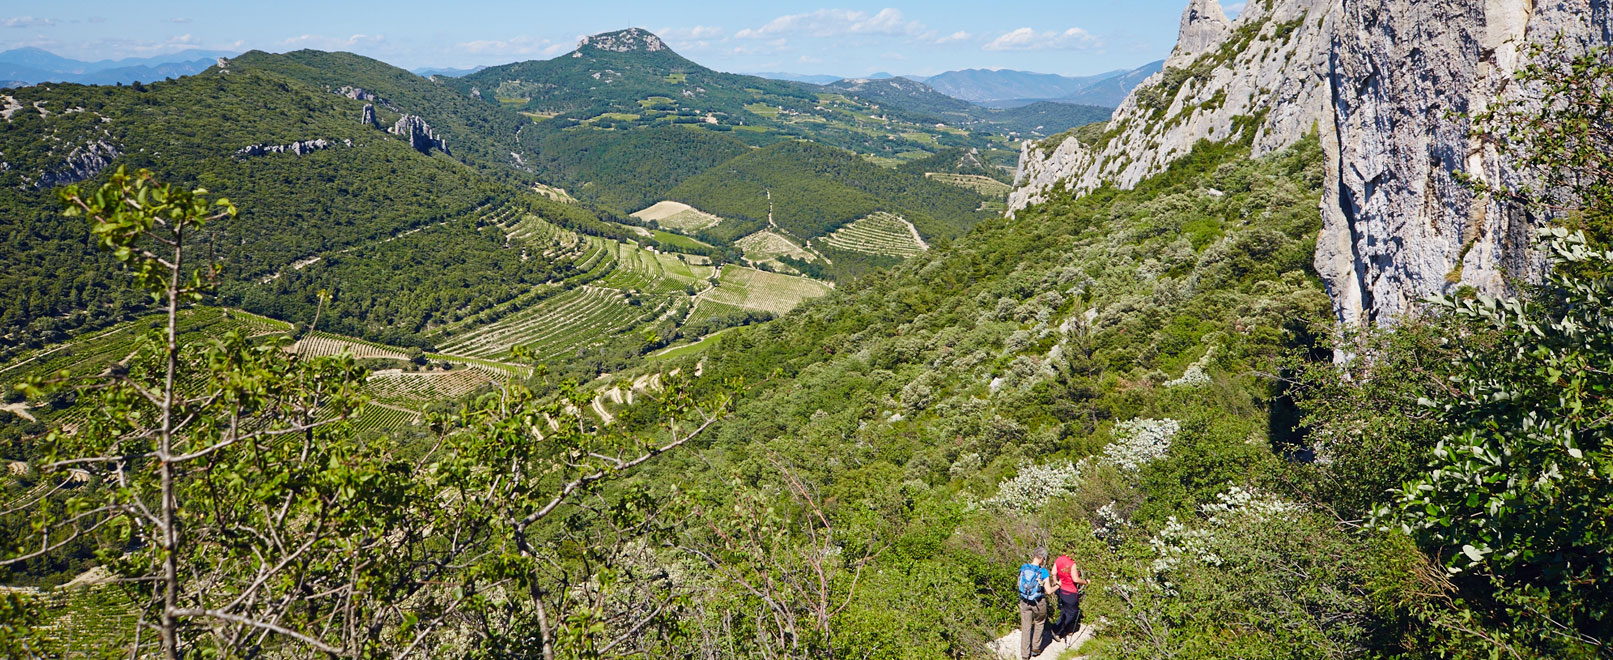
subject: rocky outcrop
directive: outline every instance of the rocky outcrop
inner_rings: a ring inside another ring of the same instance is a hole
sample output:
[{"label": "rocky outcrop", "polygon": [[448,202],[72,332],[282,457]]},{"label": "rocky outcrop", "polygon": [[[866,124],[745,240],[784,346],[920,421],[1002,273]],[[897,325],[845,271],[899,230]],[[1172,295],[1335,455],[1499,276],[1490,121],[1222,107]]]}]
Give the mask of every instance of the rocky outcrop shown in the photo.
[{"label": "rocky outcrop", "polygon": [[1232,31],[1232,25],[1217,0],[1192,0],[1181,18],[1178,41],[1170,56],[1166,59],[1165,66],[1178,68],[1188,65],[1205,53],[1220,46]]},{"label": "rocky outcrop", "polygon": [[247,157],[287,153],[298,155],[304,155],[335,146],[340,143],[351,148],[352,144],[351,139],[344,139],[339,142],[322,138],[317,138],[311,140],[299,141],[286,144],[257,144],[242,148],[235,152],[238,156]]},{"label": "rocky outcrop", "polygon": [[599,34],[582,38],[578,46],[577,53],[589,48],[618,53],[638,51],[654,52],[668,49],[663,41],[654,34],[640,28],[631,28],[624,30]]},{"label": "rocky outcrop", "polygon": [[1042,201],[1055,185],[1080,193],[1107,183],[1128,189],[1188,153],[1199,140],[1250,139],[1256,156],[1293,144],[1327,116],[1329,103],[1324,82],[1327,66],[1326,54],[1330,22],[1338,11],[1333,0],[1252,0],[1237,20],[1229,23],[1214,0],[1193,0],[1183,14],[1181,28],[1184,40],[1172,53],[1165,69],[1142,82],[1117,108],[1102,135],[1078,136],[1067,134],[1023,145],[1009,212]]},{"label": "rocky outcrop", "polygon": [[335,93],[350,99],[388,105],[386,100],[372,92],[359,87],[351,86],[344,86],[335,90]]},{"label": "rocky outcrop", "polygon": [[1488,293],[1504,293],[1512,282],[1531,280],[1542,273],[1542,260],[1532,247],[1533,229],[1545,220],[1517,207],[1475,198],[1453,175],[1462,170],[1489,184],[1527,184],[1527,177],[1499,158],[1493,147],[1473,138],[1462,114],[1481,112],[1496,98],[1524,98],[1515,80],[1523,44],[1565,36],[1567,47],[1581,50],[1613,43],[1613,0],[1389,0],[1365,3],[1340,0],[1253,0],[1228,30],[1214,1],[1192,0],[1182,19],[1180,42],[1163,70],[1133,90],[1101,133],[1068,134],[1024,145],[1009,212],[1039,202],[1058,187],[1080,193],[1106,183],[1128,189],[1187,153],[1197,140],[1249,139],[1255,156],[1289,145],[1313,129],[1319,132],[1327,168],[1315,264],[1332,297],[1337,318],[1349,324],[1392,323],[1427,297],[1467,285]]},{"label": "rocky outcrop", "polygon": [[1514,79],[1523,45],[1564,35],[1569,49],[1608,45],[1613,31],[1609,0],[1488,0],[1484,2],[1430,2],[1346,3],[1330,42],[1329,90],[1333,114],[1331,135],[1326,135],[1329,175],[1315,265],[1330,290],[1339,319],[1352,324],[1388,322],[1411,311],[1422,299],[1465,285],[1490,294],[1506,293],[1512,281],[1532,281],[1542,274],[1543,260],[1533,247],[1533,229],[1545,221],[1516,206],[1477,198],[1452,175],[1463,170],[1490,184],[1523,184],[1527,177],[1499,158],[1493,146],[1473,138],[1463,114],[1482,112],[1495,99],[1524,95]]},{"label": "rocky outcrop", "polygon": [[52,171],[43,173],[33,186],[39,190],[83,181],[95,176],[108,167],[114,159],[123,154],[116,145],[104,140],[94,140],[73,149],[64,161],[62,167]]},{"label": "rocky outcrop", "polygon": [[373,104],[366,103],[363,107],[361,114],[361,123],[376,128],[380,128],[375,112]]},{"label": "rocky outcrop", "polygon": [[404,114],[388,132],[404,137],[414,149],[423,153],[429,153],[431,149],[437,149],[446,154],[451,154],[445,139],[437,137],[432,128],[420,117],[414,115]]}]

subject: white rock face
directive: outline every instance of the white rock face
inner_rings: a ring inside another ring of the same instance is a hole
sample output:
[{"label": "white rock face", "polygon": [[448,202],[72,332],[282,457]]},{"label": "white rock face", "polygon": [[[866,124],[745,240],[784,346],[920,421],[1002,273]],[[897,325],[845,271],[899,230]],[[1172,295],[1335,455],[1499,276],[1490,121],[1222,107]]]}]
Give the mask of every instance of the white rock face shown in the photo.
[{"label": "white rock face", "polygon": [[591,47],[610,52],[628,52],[640,50],[652,52],[666,49],[664,42],[657,36],[647,31],[637,28],[629,29],[584,37],[579,43],[578,49],[579,53],[585,47]]},{"label": "white rock face", "polygon": [[1190,151],[1197,139],[1228,140],[1251,130],[1254,156],[1286,147],[1316,128],[1323,147],[1327,172],[1315,264],[1330,292],[1338,319],[1351,324],[1392,323],[1426,298],[1466,284],[1489,293],[1505,293],[1510,281],[1538,278],[1543,260],[1532,248],[1533,229],[1545,219],[1493,201],[1478,202],[1452,175],[1466,170],[1488,183],[1520,183],[1525,177],[1498,159],[1494,149],[1469,136],[1469,124],[1450,115],[1482,111],[1494,98],[1520,95],[1514,80],[1522,45],[1564,35],[1569,48],[1582,49],[1613,44],[1613,0],[1253,0],[1228,31],[1218,27],[1219,9],[1194,0],[1183,14],[1181,40],[1164,70],[1139,86],[1116,111],[1103,137],[1089,146],[1070,136],[1024,145],[1009,212],[1043,201],[1055,185],[1080,194],[1106,183],[1129,189]]},{"label": "white rock face", "polygon": [[1232,30],[1232,25],[1217,0],[1192,0],[1183,13],[1179,29],[1179,39],[1173,51],[1164,63],[1166,67],[1182,67],[1190,64],[1201,55],[1220,46]]},{"label": "white rock face", "polygon": [[1106,183],[1129,189],[1188,153],[1199,139],[1219,141],[1242,136],[1252,129],[1256,156],[1293,144],[1326,116],[1329,103],[1325,83],[1327,25],[1337,11],[1332,0],[1253,0],[1228,29],[1225,16],[1213,0],[1193,0],[1183,15],[1181,30],[1185,41],[1175,48],[1165,70],[1142,82],[1118,107],[1108,125],[1109,140],[1091,148],[1071,136],[1023,145],[1014,189],[1009,198],[1009,212],[1043,201],[1054,184],[1081,194]]},{"label": "white rock face", "polygon": [[1513,205],[1477,200],[1451,176],[1454,171],[1467,171],[1489,183],[1520,183],[1524,176],[1498,159],[1495,149],[1471,137],[1469,122],[1449,115],[1482,112],[1496,97],[1516,97],[1520,91],[1514,81],[1522,46],[1564,34],[1571,49],[1608,45],[1613,29],[1609,0],[1488,0],[1480,2],[1424,2],[1346,3],[1331,42],[1334,135],[1328,149],[1329,183],[1323,195],[1323,221],[1315,264],[1327,284],[1339,319],[1351,324],[1392,323],[1424,299],[1466,284],[1489,294],[1507,293],[1510,279],[1537,280],[1544,266],[1533,246],[1533,230],[1545,220]]}]

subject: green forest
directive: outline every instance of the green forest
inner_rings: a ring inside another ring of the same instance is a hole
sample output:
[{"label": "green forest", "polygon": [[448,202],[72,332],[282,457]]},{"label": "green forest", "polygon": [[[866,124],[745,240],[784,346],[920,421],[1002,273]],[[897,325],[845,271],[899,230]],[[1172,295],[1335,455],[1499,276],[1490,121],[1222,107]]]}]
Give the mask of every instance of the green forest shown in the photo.
[{"label": "green forest", "polygon": [[[1053,659],[1595,659],[1613,656],[1613,375],[1613,184],[1613,50],[1570,56],[1536,45],[1516,81],[1540,98],[1503,97],[1462,121],[1531,187],[1454,173],[1461,190],[1532,219],[1540,276],[1494,296],[1458,283],[1392,324],[1344,325],[1315,264],[1333,143],[1313,128],[1286,148],[1261,150],[1248,115],[1227,141],[1204,141],[1130,188],[1049,186],[1037,203],[1003,214],[1007,133],[1104,118],[1078,106],[1037,105],[922,132],[906,130],[951,110],[926,87],[829,88],[720,73],[684,59],[640,29],[592,36],[576,54],[432,80],[344,52],[248,53],[192,77],[128,86],[41,85],[5,91],[22,105],[0,125],[0,286],[10,289],[0,326],[0,657],[600,659],[605,658],[906,659],[1007,657],[1025,605],[1015,570],[1040,546],[1075,557],[1086,579],[1080,649]],[[423,118],[449,146],[424,148],[384,128],[406,113]],[[1146,99],[1187,85],[1168,69]],[[1118,134],[1091,124],[1069,134],[1086,141]],[[665,200],[668,216],[627,215]],[[359,120],[371,102],[381,127]]]}]

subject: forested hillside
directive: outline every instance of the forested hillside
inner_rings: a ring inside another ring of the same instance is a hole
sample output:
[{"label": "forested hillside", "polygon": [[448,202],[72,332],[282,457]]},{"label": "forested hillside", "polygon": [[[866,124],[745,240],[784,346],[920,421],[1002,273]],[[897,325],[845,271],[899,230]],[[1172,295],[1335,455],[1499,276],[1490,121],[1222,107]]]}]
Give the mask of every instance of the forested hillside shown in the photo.
[{"label": "forested hillside", "polygon": [[749,152],[689,179],[672,190],[668,197],[723,216],[766,224],[771,213],[772,223],[804,239],[825,235],[847,222],[880,210],[906,215],[926,237],[950,237],[959,235],[988,215],[979,210],[981,196],[960,188],[926,180],[923,176],[894,171],[876,166],[847,152],[806,142],[786,142]]},{"label": "forested hillside", "polygon": [[82,224],[63,220],[55,206],[54,186],[93,175],[111,162],[162,169],[172,180],[194,183],[238,201],[245,213],[209,229],[215,257],[223,264],[226,279],[262,279],[304,257],[388,236],[482,204],[509,191],[440,151],[422,154],[398,137],[360,122],[363,103],[265,69],[253,67],[131,87],[34,86],[7,93],[30,111],[10,113],[0,125],[0,150],[7,165],[0,173],[0,218],[8,244],[0,284],[15,295],[0,313],[0,332],[14,346],[53,340],[81,325],[126,316],[134,299],[103,279],[106,270]]},{"label": "forested hillside", "polygon": [[255,50],[227,61],[230,69],[260,69],[373,105],[381,127],[391,127],[403,113],[422,117],[439,137],[444,138],[457,158],[475,166],[482,175],[505,177],[533,155],[522,152],[518,132],[529,123],[521,116],[504,108],[478,103],[447,86],[377,60],[348,53],[337,53],[314,50],[300,50],[281,54],[270,54]]}]

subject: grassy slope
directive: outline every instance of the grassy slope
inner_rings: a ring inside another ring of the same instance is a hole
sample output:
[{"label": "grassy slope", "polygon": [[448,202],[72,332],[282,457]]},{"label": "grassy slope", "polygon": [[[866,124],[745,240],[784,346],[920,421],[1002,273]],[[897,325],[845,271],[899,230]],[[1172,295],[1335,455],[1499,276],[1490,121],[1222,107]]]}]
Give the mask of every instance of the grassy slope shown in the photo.
[{"label": "grassy slope", "polygon": [[[1275,356],[1304,339],[1294,320],[1326,313],[1327,299],[1310,266],[1321,172],[1319,147],[1312,139],[1282,154],[1249,162],[1242,148],[1201,146],[1195,154],[1131,191],[1101,190],[1081,199],[1058,198],[1008,219],[988,221],[966,236],[760,328],[726,334],[704,355],[707,380],[742,376],[757,384],[707,449],[668,457],[647,479],[671,478],[717,489],[733,474],[758,483],[774,478],[773,461],[786,460],[845,522],[877,510],[889,517],[891,546],[869,571],[845,621],[881,620],[891,598],[903,599],[902,615],[859,644],[910,648],[915,656],[956,651],[956,641],[992,634],[1013,615],[1005,568],[1019,562],[1018,546],[1052,535],[1066,543],[1092,543],[1087,521],[1098,506],[1116,499],[1143,529],[1157,529],[1169,515],[1185,515],[1232,483],[1246,483],[1270,461],[1266,443],[1285,439],[1267,373]],[[1184,428],[1168,458],[1144,471],[1136,488],[1115,480],[1090,483],[1052,520],[998,515],[966,504],[990,494],[1022,461],[1075,460],[1101,451],[1116,421],[1139,417],[1175,417]],[[1185,388],[1163,386],[1211,350],[1208,385]],[[1101,596],[1088,603],[1089,615],[1119,612],[1117,603]],[[1090,314],[1088,332],[1060,330]],[[1212,185],[1228,194],[1218,198],[1204,192]]]}]

